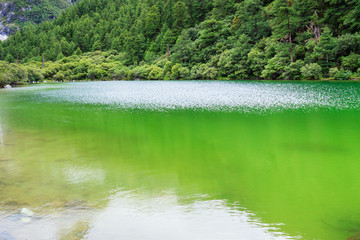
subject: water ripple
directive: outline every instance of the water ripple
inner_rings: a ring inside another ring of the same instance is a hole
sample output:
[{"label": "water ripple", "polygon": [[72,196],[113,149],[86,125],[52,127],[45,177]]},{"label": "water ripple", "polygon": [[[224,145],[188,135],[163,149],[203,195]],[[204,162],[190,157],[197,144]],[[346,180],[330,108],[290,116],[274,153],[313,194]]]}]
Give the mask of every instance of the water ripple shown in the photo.
[{"label": "water ripple", "polygon": [[111,106],[111,108],[120,108],[157,110],[186,109],[191,109],[215,111],[238,111],[251,112],[278,111],[286,109],[312,109],[327,108],[343,110],[348,109],[358,109],[360,105],[359,85],[348,83],[315,83],[281,82],[217,81],[113,81],[111,82],[88,82],[57,84],[23,88],[19,91],[32,91],[32,95],[38,101],[104,105]]}]

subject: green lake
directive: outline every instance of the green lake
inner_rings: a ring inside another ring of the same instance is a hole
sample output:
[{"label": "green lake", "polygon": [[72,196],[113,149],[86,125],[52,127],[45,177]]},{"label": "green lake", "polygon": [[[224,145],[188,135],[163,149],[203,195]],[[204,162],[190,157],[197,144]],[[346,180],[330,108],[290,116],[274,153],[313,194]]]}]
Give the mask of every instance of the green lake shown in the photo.
[{"label": "green lake", "polygon": [[28,87],[0,90],[0,239],[102,239],[211,240],[316,239],[333,240],[360,239],[360,83],[215,81],[113,81],[33,85]]}]

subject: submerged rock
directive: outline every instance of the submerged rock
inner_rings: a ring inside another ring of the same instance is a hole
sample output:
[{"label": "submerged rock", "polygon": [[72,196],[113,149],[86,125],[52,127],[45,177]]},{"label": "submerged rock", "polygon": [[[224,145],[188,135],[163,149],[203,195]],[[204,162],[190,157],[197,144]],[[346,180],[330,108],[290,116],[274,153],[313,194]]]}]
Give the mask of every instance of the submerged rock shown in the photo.
[{"label": "submerged rock", "polygon": [[31,210],[26,208],[22,208],[20,212],[20,214],[24,215],[24,217],[32,217],[34,214]]},{"label": "submerged rock", "polygon": [[[27,208],[22,208],[19,213],[8,216],[9,219],[13,221],[19,221],[23,223],[28,223],[32,222],[32,221],[34,217],[34,212]],[[1,237],[0,239],[1,240]]]},{"label": "submerged rock", "polygon": [[87,204],[86,201],[82,200],[73,200],[75,201],[70,201],[65,203],[64,206],[66,208],[72,209],[75,210],[85,210],[89,208],[85,205]]},{"label": "submerged rock", "polygon": [[[34,220],[37,220],[41,218],[36,216],[35,217],[34,212],[27,208],[22,208],[18,213],[7,216],[8,219],[12,221],[20,222],[25,223],[30,223]],[[1,237],[0,239],[1,240]]]},{"label": "submerged rock", "polygon": [[29,217],[21,217],[20,221],[24,223],[29,223],[33,220]]}]

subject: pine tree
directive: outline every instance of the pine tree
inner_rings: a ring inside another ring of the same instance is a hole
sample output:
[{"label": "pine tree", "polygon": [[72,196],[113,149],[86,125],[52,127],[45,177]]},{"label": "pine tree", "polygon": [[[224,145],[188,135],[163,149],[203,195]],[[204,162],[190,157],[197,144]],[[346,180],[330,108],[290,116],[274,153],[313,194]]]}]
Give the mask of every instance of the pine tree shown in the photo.
[{"label": "pine tree", "polygon": [[232,29],[236,31],[236,33],[241,34],[246,34],[251,38],[254,43],[269,35],[270,33],[270,27],[268,22],[265,17],[265,13],[263,9],[263,0],[245,0],[239,4],[237,8],[237,11],[233,20]]},{"label": "pine tree", "polygon": [[156,35],[158,32],[160,28],[160,15],[159,8],[155,5],[151,7],[147,14],[146,19],[145,29],[146,34],[149,38],[156,39]]},{"label": "pine tree", "polygon": [[173,10],[173,23],[172,27],[175,34],[178,35],[180,34],[182,30],[188,26],[188,22],[190,18],[189,16],[188,9],[185,3],[181,1],[179,1],[174,5]]},{"label": "pine tree", "polygon": [[314,54],[319,60],[326,61],[325,67],[329,67],[330,65],[329,61],[333,60],[333,55],[335,48],[335,42],[333,37],[329,28],[325,28],[320,38],[320,40],[318,44],[316,46],[314,50]]},{"label": "pine tree", "polygon": [[15,63],[15,58],[9,53],[8,53],[5,58],[5,61],[11,63]]},{"label": "pine tree", "polygon": [[301,19],[293,6],[296,2],[301,0],[274,0],[270,12],[273,17],[271,23],[273,30],[273,36],[277,39],[284,41],[289,45],[289,55],[291,62],[294,62],[293,55],[293,47],[295,30],[299,27],[299,22],[301,22]]}]

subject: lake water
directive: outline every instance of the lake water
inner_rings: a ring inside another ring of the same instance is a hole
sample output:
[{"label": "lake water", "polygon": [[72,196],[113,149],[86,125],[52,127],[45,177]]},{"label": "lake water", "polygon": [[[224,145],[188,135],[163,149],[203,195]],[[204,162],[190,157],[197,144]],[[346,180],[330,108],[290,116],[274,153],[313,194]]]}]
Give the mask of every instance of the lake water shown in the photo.
[{"label": "lake water", "polygon": [[93,82],[52,84],[0,90],[0,239],[157,239],[215,240],[314,239],[360,239],[360,83],[334,83],[179,81],[135,81],[131,82]]}]

